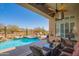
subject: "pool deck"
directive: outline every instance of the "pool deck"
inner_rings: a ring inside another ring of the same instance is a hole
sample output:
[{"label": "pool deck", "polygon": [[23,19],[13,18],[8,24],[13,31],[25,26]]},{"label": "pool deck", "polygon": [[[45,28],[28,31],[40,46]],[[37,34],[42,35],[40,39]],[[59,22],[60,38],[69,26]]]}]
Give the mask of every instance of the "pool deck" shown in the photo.
[{"label": "pool deck", "polygon": [[42,41],[38,42],[32,43],[31,44],[18,47],[15,48],[17,49],[6,51],[8,52],[1,53],[0,56],[30,56],[28,55],[32,54],[32,52],[29,47],[32,45],[37,45],[35,46],[43,47],[44,44],[48,44],[46,42]]}]

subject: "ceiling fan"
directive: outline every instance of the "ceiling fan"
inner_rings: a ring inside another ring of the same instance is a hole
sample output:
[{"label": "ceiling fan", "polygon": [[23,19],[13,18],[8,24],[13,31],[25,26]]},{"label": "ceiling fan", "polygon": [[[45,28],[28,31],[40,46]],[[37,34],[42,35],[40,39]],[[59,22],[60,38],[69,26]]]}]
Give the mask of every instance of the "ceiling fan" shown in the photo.
[{"label": "ceiling fan", "polygon": [[[61,20],[64,19],[64,12],[68,11],[67,10],[66,11],[63,3],[61,3],[61,4],[59,8],[58,9],[58,4],[56,2],[56,8],[55,9],[49,8],[47,8],[51,11],[55,11],[50,13],[53,13],[53,17],[56,17],[57,20]],[[57,15],[61,16],[59,17],[61,18],[57,18]]]},{"label": "ceiling fan", "polygon": [[60,18],[56,18],[59,20],[65,19],[64,18],[64,12],[68,10],[65,10],[64,4],[62,2],[59,8],[58,10],[57,2],[56,4],[56,8],[55,11],[57,15],[59,12]]},{"label": "ceiling fan", "polygon": [[[62,4],[61,2],[60,7],[57,2],[55,6],[57,8],[54,9],[49,6],[45,4],[47,3],[36,3],[36,5],[42,5],[42,6],[47,8],[50,12],[48,14],[53,16],[54,18],[55,16],[57,20],[61,20],[64,19],[64,12],[68,11],[65,9],[63,2]],[[60,17],[59,19],[57,16],[58,14]]]}]

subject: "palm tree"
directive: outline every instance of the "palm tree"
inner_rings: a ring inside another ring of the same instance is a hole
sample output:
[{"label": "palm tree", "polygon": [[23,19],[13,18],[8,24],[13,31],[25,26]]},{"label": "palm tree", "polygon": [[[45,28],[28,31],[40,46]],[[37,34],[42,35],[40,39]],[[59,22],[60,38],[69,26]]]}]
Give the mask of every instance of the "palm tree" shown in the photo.
[{"label": "palm tree", "polygon": [[7,37],[7,26],[4,26],[4,30],[5,38]]},{"label": "palm tree", "polygon": [[28,29],[26,29],[26,37],[28,34]]},{"label": "palm tree", "polygon": [[5,25],[1,24],[0,25],[0,33],[3,33],[5,31],[3,30]]}]

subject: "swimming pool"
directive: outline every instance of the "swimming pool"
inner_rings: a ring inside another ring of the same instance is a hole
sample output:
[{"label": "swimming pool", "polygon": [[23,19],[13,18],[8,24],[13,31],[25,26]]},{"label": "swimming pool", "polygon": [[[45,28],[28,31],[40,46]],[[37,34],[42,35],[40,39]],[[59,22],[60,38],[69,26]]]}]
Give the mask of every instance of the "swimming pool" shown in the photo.
[{"label": "swimming pool", "polygon": [[5,49],[14,47],[21,46],[33,43],[34,42],[36,42],[41,41],[37,38],[18,38],[16,39],[12,39],[4,42],[0,42],[0,50],[4,50]]}]

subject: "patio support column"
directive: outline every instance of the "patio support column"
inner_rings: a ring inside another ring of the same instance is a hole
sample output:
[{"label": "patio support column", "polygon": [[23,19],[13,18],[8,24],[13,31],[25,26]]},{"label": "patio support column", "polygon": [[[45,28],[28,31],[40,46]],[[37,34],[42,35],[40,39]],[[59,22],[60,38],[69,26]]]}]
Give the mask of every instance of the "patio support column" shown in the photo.
[{"label": "patio support column", "polygon": [[76,28],[75,26],[77,34],[76,35],[76,39],[79,40],[79,18],[77,18],[76,21]]},{"label": "patio support column", "polygon": [[54,39],[56,35],[55,34],[56,30],[55,21],[55,17],[51,19],[49,19],[49,41],[55,40]]}]

